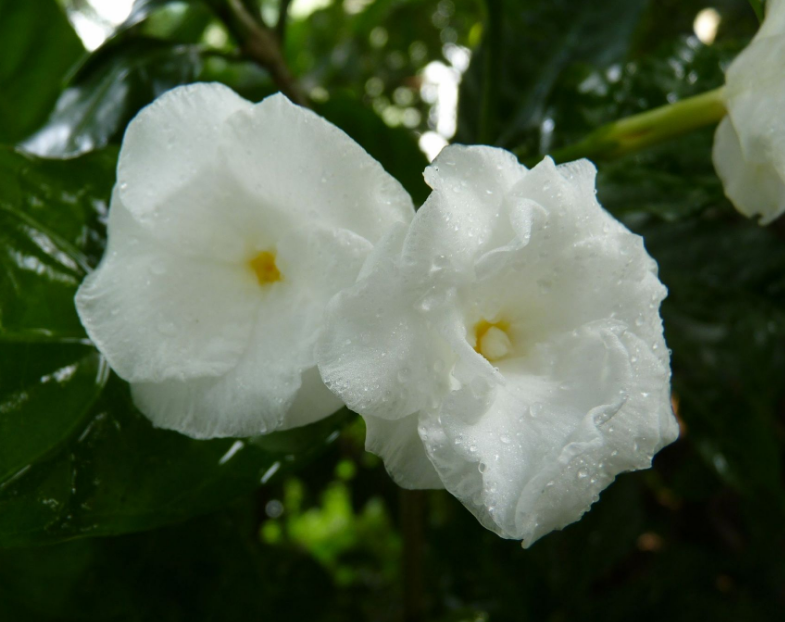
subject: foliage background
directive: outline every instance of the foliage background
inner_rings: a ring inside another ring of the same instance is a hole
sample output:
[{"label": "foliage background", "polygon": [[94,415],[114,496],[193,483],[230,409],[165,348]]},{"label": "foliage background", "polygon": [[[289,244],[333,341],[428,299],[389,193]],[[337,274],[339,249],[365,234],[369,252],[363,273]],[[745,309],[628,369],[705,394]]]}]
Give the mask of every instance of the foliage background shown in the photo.
[{"label": "foliage background", "polygon": [[[0,0],[0,227],[0,619],[14,621],[400,620],[479,621],[536,620],[780,620],[785,606],[785,498],[782,463],[785,440],[785,227],[781,222],[764,229],[736,214],[725,198],[710,161],[711,128],[620,160],[600,163],[599,201],[642,236],[671,293],[662,310],[673,359],[674,400],[682,426],[682,438],[657,456],[654,470],[620,476],[583,520],[525,550],[486,531],[446,492],[403,496],[390,481],[378,459],[364,452],[362,420],[345,411],[306,429],[253,439],[200,442],[153,428],[130,404],[127,387],[108,370],[81,329],[71,301],[79,281],[100,259],[117,149],[127,123],[139,108],[170,87],[195,81],[221,80],[252,101],[278,90],[267,72],[247,57],[242,38],[225,21],[224,0],[137,0],[130,15],[97,50],[87,53],[71,25],[92,10],[87,0]],[[420,175],[426,162],[417,137],[436,128],[445,99],[429,81],[436,60],[460,83],[456,142],[485,142],[516,150],[527,161],[577,140],[602,123],[720,86],[724,68],[757,29],[755,14],[745,0],[710,0],[722,18],[715,43],[704,46],[693,34],[693,22],[706,0],[326,0],[309,13],[298,0],[290,6],[284,49],[289,66],[317,110],[353,136],[421,201],[428,194]],[[275,0],[242,0],[246,8],[273,23],[281,7]]]}]

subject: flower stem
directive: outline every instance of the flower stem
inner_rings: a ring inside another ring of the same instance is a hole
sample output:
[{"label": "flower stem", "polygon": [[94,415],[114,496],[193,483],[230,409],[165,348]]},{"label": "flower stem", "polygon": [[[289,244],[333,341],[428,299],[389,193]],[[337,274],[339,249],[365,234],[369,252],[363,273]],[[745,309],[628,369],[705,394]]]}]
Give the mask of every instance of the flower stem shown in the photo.
[{"label": "flower stem", "polygon": [[[219,16],[233,35],[237,38],[242,52],[245,56],[267,70],[278,88],[293,102],[303,106],[309,106],[308,101],[298,84],[290,72],[282,54],[278,39],[274,31],[258,20],[249,12],[241,0],[226,0],[226,5],[216,7]],[[217,6],[214,0],[212,5]]]},{"label": "flower stem", "polygon": [[557,150],[550,154],[555,161],[564,162],[585,158],[596,160],[604,160],[616,158],[639,151],[706,126],[719,122],[726,114],[724,99],[724,86],[720,88],[642,113],[621,119],[601,127],[591,133],[579,142]]},{"label": "flower stem", "polygon": [[498,98],[501,79],[502,31],[502,11],[501,0],[485,0],[486,16],[485,22],[483,79],[478,137],[481,144],[493,144],[496,134],[495,122],[498,114]]}]

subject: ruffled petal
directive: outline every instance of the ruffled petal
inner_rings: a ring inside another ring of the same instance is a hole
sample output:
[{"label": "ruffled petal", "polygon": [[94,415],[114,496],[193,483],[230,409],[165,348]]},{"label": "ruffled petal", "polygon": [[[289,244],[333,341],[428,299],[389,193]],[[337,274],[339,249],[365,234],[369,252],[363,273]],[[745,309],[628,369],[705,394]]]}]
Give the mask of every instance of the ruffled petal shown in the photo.
[{"label": "ruffled petal", "polygon": [[85,279],[76,296],[77,311],[90,337],[120,376],[131,382],[149,381],[156,382],[200,376],[217,376],[234,367],[244,352],[259,301],[259,289],[250,271],[239,270],[234,266],[197,258],[184,258],[152,239],[148,232],[138,225],[116,196],[112,203],[108,228],[109,244],[99,268]]},{"label": "ruffled petal", "polygon": [[365,415],[387,419],[399,419],[427,407],[427,400],[433,393],[444,389],[444,380],[439,390],[439,381],[449,363],[445,359],[444,345],[437,336],[430,334],[422,322],[423,301],[417,289],[406,290],[396,259],[406,234],[406,227],[400,226],[393,229],[377,247],[366,263],[357,283],[339,294],[331,301],[327,309],[325,329],[316,350],[320,371],[328,387],[342,398],[349,408]]},{"label": "ruffled petal", "polygon": [[393,224],[400,222],[408,223],[413,215],[413,206],[409,196],[400,184],[355,142],[340,129],[308,110],[293,104],[281,94],[267,98],[252,108],[237,113],[228,120],[228,128],[222,138],[227,165],[239,185],[262,202],[266,208],[353,231],[375,244]]},{"label": "ruffled petal", "polygon": [[677,428],[670,412],[667,384],[662,381],[668,370],[636,338],[618,325],[590,326],[552,341],[529,358],[499,365],[507,383],[496,391],[496,400],[481,418],[471,423],[446,411],[424,418],[421,436],[444,485],[466,505],[486,527],[504,537],[522,539],[527,546],[546,533],[577,520],[619,471],[648,467],[652,453],[675,438]]},{"label": "ruffled petal", "polygon": [[510,241],[513,235],[508,223],[501,217],[506,194],[527,170],[508,151],[492,147],[452,145],[445,148],[425,171],[426,181],[434,190],[418,213],[406,241],[403,258],[422,274],[426,274],[430,280],[442,278],[442,273],[466,272],[470,270],[479,255]]},{"label": "ruffled petal", "polygon": [[366,430],[366,450],[381,457],[390,476],[400,486],[407,489],[440,489],[445,487],[428,457],[418,434],[418,416],[412,415],[396,420],[392,420],[369,416],[365,416]]},{"label": "ruffled petal", "polygon": [[725,193],[739,212],[748,217],[759,216],[761,225],[767,225],[785,211],[785,177],[779,175],[771,161],[753,162],[745,158],[738,135],[730,118],[726,116],[716,130],[712,155],[715,169],[723,184]]},{"label": "ruffled petal", "polygon": [[301,385],[279,428],[281,430],[289,429],[304,426],[320,420],[336,412],[344,406],[343,401],[326,387],[316,367],[314,366],[302,373]]}]

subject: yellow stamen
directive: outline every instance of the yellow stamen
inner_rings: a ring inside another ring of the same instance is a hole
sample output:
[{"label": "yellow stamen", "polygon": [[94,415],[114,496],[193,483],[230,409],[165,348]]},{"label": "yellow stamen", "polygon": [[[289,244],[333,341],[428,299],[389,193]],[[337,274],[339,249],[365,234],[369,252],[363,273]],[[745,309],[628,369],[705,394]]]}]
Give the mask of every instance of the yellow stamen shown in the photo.
[{"label": "yellow stamen", "polygon": [[280,281],[282,277],[275,260],[276,256],[273,252],[266,251],[262,251],[248,261],[248,265],[255,274],[260,285],[264,285],[275,282]]},{"label": "yellow stamen", "polygon": [[509,336],[509,323],[505,321],[492,322],[482,319],[474,327],[475,332],[476,342],[474,347],[475,351],[485,357],[488,361],[493,362],[501,359],[507,356],[512,350],[512,343]]}]

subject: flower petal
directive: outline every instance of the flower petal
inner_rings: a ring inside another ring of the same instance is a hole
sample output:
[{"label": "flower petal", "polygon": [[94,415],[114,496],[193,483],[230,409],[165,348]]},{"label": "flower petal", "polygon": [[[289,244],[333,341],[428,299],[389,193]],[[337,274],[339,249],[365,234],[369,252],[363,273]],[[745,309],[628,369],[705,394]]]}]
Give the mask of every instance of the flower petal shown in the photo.
[{"label": "flower petal", "polygon": [[[228,168],[234,175],[238,184],[263,201],[266,207],[353,231],[375,244],[390,226],[398,222],[409,222],[413,215],[413,206],[409,196],[399,183],[355,142],[341,130],[310,111],[293,104],[281,94],[267,98],[252,108],[237,113],[229,119],[227,131],[222,137]],[[234,145],[243,145],[242,149],[229,148]]]},{"label": "flower petal", "polygon": [[285,236],[277,246],[277,263],[283,276],[281,281],[268,285],[259,302],[253,333],[237,366],[220,378],[200,378],[156,384],[147,383],[134,386],[134,397],[141,410],[158,426],[177,430],[196,438],[255,435],[280,428],[289,428],[313,422],[338,410],[343,403],[327,390],[315,369],[314,343],[321,331],[324,308],[332,293],[351,284],[371,246],[367,240],[348,231],[306,227]]},{"label": "flower petal", "polygon": [[314,366],[302,373],[302,383],[278,430],[284,430],[303,426],[313,423],[338,411],[344,405],[340,398],[329,390],[324,384],[317,368]]},{"label": "flower petal", "polygon": [[258,288],[251,274],[229,265],[196,258],[185,258],[175,254],[155,240],[137,223],[115,195],[110,212],[108,248],[98,269],[85,279],[76,296],[77,309],[88,334],[120,376],[131,382],[181,379],[198,376],[216,376],[229,370],[237,363],[246,347],[259,297]]},{"label": "flower petal", "polygon": [[[468,271],[480,254],[509,241],[512,235],[507,223],[499,218],[507,191],[526,171],[508,151],[492,147],[452,145],[445,148],[425,171],[426,181],[434,190],[420,211],[407,238],[404,252],[405,260],[427,274],[430,280],[440,277],[435,273],[449,267],[451,272]],[[417,262],[426,262],[420,267]]]},{"label": "flower petal", "polygon": [[365,416],[366,430],[366,450],[381,457],[389,474],[398,485],[407,489],[442,489],[444,485],[425,452],[425,448],[418,434],[418,416],[412,415],[396,420],[392,420],[369,416]]},{"label": "flower petal", "polygon": [[147,218],[160,213],[174,196],[213,167],[216,161],[217,145],[224,121],[237,111],[250,109],[253,105],[225,86],[217,83],[200,83],[179,87],[168,91],[138,113],[126,130],[118,164],[118,185],[120,197],[127,208],[140,222],[145,222]]},{"label": "flower petal", "polygon": [[312,366],[312,341],[313,327],[319,316],[290,291],[281,288],[276,292],[270,292],[259,308],[253,332],[242,357],[234,368],[220,377],[205,377],[156,383],[140,383],[132,385],[134,401],[139,408],[157,426],[178,431],[195,438],[262,435],[281,426],[302,384],[302,374]]},{"label": "flower petal", "polygon": [[754,163],[744,155],[738,135],[730,118],[726,117],[719,125],[716,131],[712,155],[715,168],[723,183],[725,193],[739,212],[748,217],[760,216],[760,224],[765,225],[769,223],[785,211],[785,176],[781,176],[770,160]]},{"label": "flower petal", "polygon": [[[508,382],[496,392],[496,400],[480,420],[471,423],[442,411],[440,421],[432,415],[423,419],[421,437],[445,486],[465,504],[486,527],[507,538],[522,539],[527,546],[546,533],[577,520],[619,471],[648,467],[652,453],[675,438],[676,430],[662,376],[668,372],[653,355],[636,364],[635,374],[630,365],[630,350],[646,358],[647,347],[629,333],[622,337],[618,327],[597,325],[560,337],[522,366],[517,361],[499,367]],[[661,414],[652,418],[652,408]]]},{"label": "flower petal", "polygon": [[316,348],[320,371],[328,387],[342,398],[350,409],[378,418],[401,418],[427,407],[426,399],[447,364],[442,358],[444,347],[437,338],[430,336],[417,314],[419,291],[405,291],[395,258],[401,247],[407,231],[404,225],[392,229],[368,259],[357,283],[336,296],[328,305],[325,330]]},{"label": "flower petal", "polygon": [[713,152],[713,160],[728,197],[737,209],[746,216],[760,215],[760,224],[767,224],[785,212],[785,122],[783,122],[782,109],[785,104],[785,81],[782,77],[782,59],[785,55],[785,9],[782,2],[770,3],[763,25],[748,47],[741,52],[727,70],[724,94],[728,114],[716,131]]}]

